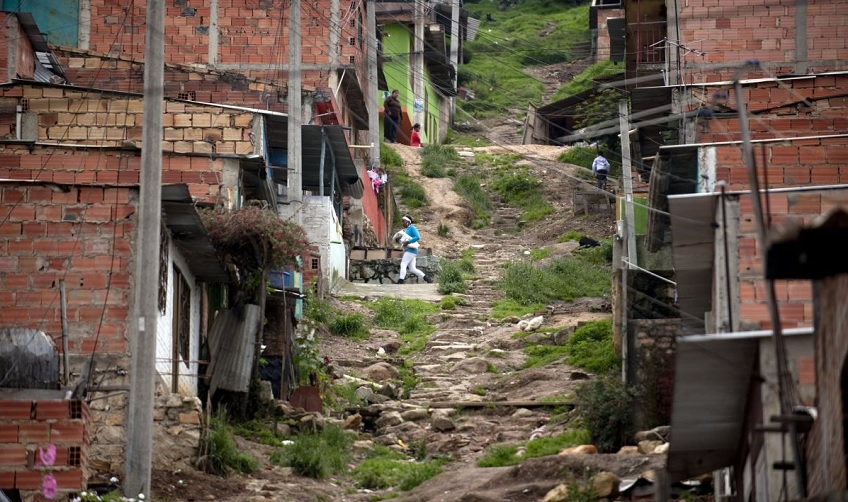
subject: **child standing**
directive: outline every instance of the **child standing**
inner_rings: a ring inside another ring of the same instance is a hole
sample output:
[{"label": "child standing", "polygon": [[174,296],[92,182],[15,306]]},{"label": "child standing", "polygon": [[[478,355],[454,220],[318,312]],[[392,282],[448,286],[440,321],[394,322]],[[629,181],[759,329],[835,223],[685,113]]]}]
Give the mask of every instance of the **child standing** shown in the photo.
[{"label": "child standing", "polygon": [[410,145],[413,147],[421,147],[420,124],[416,123],[413,126],[411,134]]}]

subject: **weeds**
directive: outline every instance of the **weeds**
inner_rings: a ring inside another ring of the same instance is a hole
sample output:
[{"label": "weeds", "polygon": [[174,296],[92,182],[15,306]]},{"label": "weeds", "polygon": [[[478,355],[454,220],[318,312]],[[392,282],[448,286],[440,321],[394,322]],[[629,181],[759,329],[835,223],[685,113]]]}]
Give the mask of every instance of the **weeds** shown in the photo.
[{"label": "weeds", "polygon": [[470,224],[471,228],[476,229],[484,228],[489,225],[491,212],[493,211],[493,205],[488,195],[481,186],[480,177],[473,174],[463,174],[456,179],[454,183],[454,191],[466,200],[473,212],[473,218]]},{"label": "weeds", "polygon": [[401,156],[392,148],[382,143],[380,145],[380,159],[381,165],[387,168],[392,167],[399,167],[403,166],[403,161]]},{"label": "weeds", "polygon": [[477,467],[498,467],[516,465],[527,459],[553,455],[568,447],[589,443],[591,438],[589,432],[583,428],[568,430],[557,436],[537,438],[529,441],[524,448],[523,454],[519,454],[519,446],[510,444],[500,444],[489,447],[477,463]]},{"label": "weeds", "polygon": [[432,178],[444,178],[447,174],[447,169],[456,162],[460,160],[460,158],[454,147],[447,145],[427,145],[421,151],[422,160],[421,175]]},{"label": "weeds", "polygon": [[542,268],[536,267],[532,263],[520,261],[509,263],[505,269],[500,283],[508,298],[521,305],[543,304],[554,300],[571,301],[580,297],[603,297],[611,292],[611,271],[609,267],[599,266],[591,259],[579,256],[559,259]]},{"label": "weeds", "polygon": [[438,292],[444,295],[455,293],[465,293],[468,288],[459,265],[453,261],[445,261],[442,265],[442,270],[438,278],[439,281]]},{"label": "weeds", "polygon": [[292,467],[295,472],[300,475],[317,479],[324,479],[332,475],[340,473],[346,469],[351,457],[350,448],[354,437],[337,426],[329,425],[323,431],[317,432],[302,433],[293,438],[293,443],[284,447],[273,454],[271,458],[272,463]]},{"label": "weeds", "polygon": [[328,326],[331,332],[336,335],[357,340],[363,340],[368,338],[369,334],[365,319],[363,315],[359,313],[352,313],[348,314],[342,314],[338,315],[330,322]]},{"label": "weeds", "polygon": [[634,420],[631,412],[634,401],[637,395],[634,389],[625,387],[618,375],[611,374],[602,378],[587,382],[578,387],[576,391],[577,403],[575,410],[582,424],[591,432],[592,442],[601,452],[610,452],[617,451],[633,435],[635,427]]},{"label": "weeds", "polygon": [[553,363],[562,359],[567,355],[567,351],[566,347],[554,345],[531,345],[524,348],[524,352],[528,355],[528,359],[524,362],[524,368],[528,368],[541,367]]},{"label": "weeds", "polygon": [[234,429],[221,417],[214,417],[211,421],[207,443],[208,459],[207,468],[209,472],[219,475],[225,476],[233,472],[249,474],[258,470],[260,465],[259,461],[248,453],[239,451],[234,438]]},{"label": "weeds", "polygon": [[424,348],[430,334],[436,329],[427,321],[426,316],[438,311],[438,307],[430,303],[419,300],[402,300],[390,298],[383,298],[369,305],[374,312],[373,322],[376,326],[386,329],[392,329],[398,332],[404,345],[400,350],[401,354],[415,354]]},{"label": "weeds", "polygon": [[437,235],[441,237],[445,237],[449,235],[450,231],[449,227],[445,224],[443,223],[439,223],[437,227]]},{"label": "weeds", "polygon": [[544,307],[544,303],[520,303],[514,299],[510,298],[494,301],[491,314],[494,319],[503,319],[509,317],[521,317],[527,314],[540,310]]},{"label": "weeds", "polygon": [[411,490],[425,481],[441,473],[444,460],[433,459],[417,462],[410,459],[406,455],[392,450],[385,446],[376,445],[367,458],[354,469],[353,476],[358,487],[365,489],[384,489],[396,487],[404,491]]},{"label": "weeds", "polygon": [[596,373],[606,373],[618,368],[620,360],[613,346],[611,320],[589,322],[575,330],[569,338],[565,346],[569,364]]}]

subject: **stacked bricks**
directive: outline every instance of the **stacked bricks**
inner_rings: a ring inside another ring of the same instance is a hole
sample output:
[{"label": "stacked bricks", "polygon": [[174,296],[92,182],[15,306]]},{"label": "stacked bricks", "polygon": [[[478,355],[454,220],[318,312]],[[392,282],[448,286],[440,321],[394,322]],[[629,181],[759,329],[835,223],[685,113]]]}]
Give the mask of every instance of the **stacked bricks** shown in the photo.
[{"label": "stacked bricks", "polygon": [[[0,489],[7,490],[18,489],[24,502],[42,498],[42,486],[45,476],[51,476],[56,480],[57,498],[85,489],[87,481],[87,457],[89,441],[87,430],[90,419],[87,404],[83,401],[52,398],[31,400],[24,395],[54,393],[49,391],[27,389],[0,394]],[[44,465],[38,449],[45,449],[52,444],[56,449],[56,456],[53,465]]]},{"label": "stacked bricks", "polygon": [[[744,76],[754,78],[796,72],[794,61],[801,58],[796,56],[796,37],[803,36],[809,73],[841,69],[840,62],[848,59],[848,3],[825,0],[811,0],[806,3],[806,14],[798,16],[794,2],[764,2],[760,0],[736,0],[730,3],[719,0],[689,0],[681,5],[679,16],[679,40],[692,41],[689,47],[706,52],[704,56],[689,55],[683,58],[686,76],[696,82],[732,80],[736,71],[732,64],[748,60],[759,60],[768,71],[751,68]],[[714,68],[727,63],[727,68]]]},{"label": "stacked bricks", "polygon": [[[187,1],[180,6],[172,5],[167,8],[165,32],[165,59],[167,66],[176,65],[199,67],[225,68],[269,82],[285,80],[279,69],[288,67],[289,24],[288,11],[281,13],[278,5],[270,1],[219,0],[214,11],[205,2]],[[334,23],[329,22],[332,0],[317,0],[302,6],[300,35],[302,40],[301,64],[320,66],[323,71],[314,82],[304,77],[303,86],[326,87],[329,69],[366,59],[364,37],[365,3],[343,0],[338,5],[339,19]],[[110,54],[119,46],[123,59],[143,61],[145,28],[144,23],[129,21],[133,28],[128,30],[124,24],[128,20],[144,20],[146,1],[138,1],[128,10],[111,0],[93,0],[89,3],[91,19],[103,20],[90,26],[90,49],[91,53]],[[68,75],[75,84],[88,86],[96,74],[98,82],[105,77],[102,69],[80,68],[77,62],[69,62],[66,66],[77,67]],[[107,76],[94,87],[118,90],[122,86],[139,86],[143,81],[138,73],[132,78],[118,80]],[[213,99],[201,99],[199,91],[197,99],[266,108],[271,101],[242,100],[218,96]],[[195,81],[187,83],[185,90],[194,90]],[[336,56],[331,58],[331,42]],[[166,86],[172,81],[166,76]]]}]

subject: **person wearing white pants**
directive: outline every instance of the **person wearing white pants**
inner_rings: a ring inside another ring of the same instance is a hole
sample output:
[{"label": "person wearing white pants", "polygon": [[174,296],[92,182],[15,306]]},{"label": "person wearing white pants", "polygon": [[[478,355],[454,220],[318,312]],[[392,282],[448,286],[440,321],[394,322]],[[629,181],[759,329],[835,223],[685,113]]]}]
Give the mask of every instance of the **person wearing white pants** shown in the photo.
[{"label": "person wearing white pants", "polygon": [[404,284],[407,270],[427,283],[432,283],[432,279],[426,276],[425,273],[416,268],[416,264],[420,235],[417,229],[414,225],[411,216],[405,215],[402,220],[404,227],[404,237],[401,237],[404,248],[404,253],[401,260],[399,275],[398,284]]}]

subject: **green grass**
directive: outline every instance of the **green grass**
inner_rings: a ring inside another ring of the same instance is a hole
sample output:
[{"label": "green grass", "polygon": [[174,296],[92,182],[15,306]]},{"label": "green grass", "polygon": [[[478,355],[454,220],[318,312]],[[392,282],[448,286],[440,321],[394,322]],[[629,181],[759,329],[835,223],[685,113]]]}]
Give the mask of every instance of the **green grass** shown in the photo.
[{"label": "green grass", "polygon": [[479,229],[487,227],[490,221],[493,205],[489,196],[481,186],[480,176],[472,173],[470,174],[461,174],[454,182],[454,191],[464,199],[466,200],[473,212],[473,219],[470,225],[472,229]]},{"label": "green grass", "polygon": [[613,346],[612,333],[612,321],[605,320],[589,322],[574,331],[569,338],[564,348],[567,355],[569,364],[596,373],[606,373],[616,370],[620,364],[620,359]]},{"label": "green grass", "polygon": [[274,423],[255,419],[245,422],[238,423],[232,425],[234,434],[250,439],[250,440],[264,445],[277,447],[282,446],[282,441],[286,438],[276,433]]},{"label": "green grass", "polygon": [[597,154],[596,148],[577,146],[572,146],[558,156],[557,160],[560,162],[576,165],[587,169],[591,169],[592,164]]},{"label": "green grass", "polygon": [[416,461],[401,453],[392,450],[385,446],[376,445],[364,461],[357,465],[352,474],[357,486],[362,489],[381,490],[396,487],[403,491],[408,491],[442,472],[443,459],[432,459],[420,461]]},{"label": "green grass", "polygon": [[249,474],[257,471],[260,466],[259,460],[249,454],[239,450],[234,439],[234,429],[221,417],[212,418],[207,440],[208,458],[207,466],[210,472],[225,476],[233,472]]},{"label": "green grass", "polygon": [[392,167],[399,167],[403,166],[403,161],[401,156],[392,148],[382,143],[380,145],[380,160],[381,164],[384,168],[388,169]]},{"label": "green grass", "polygon": [[272,463],[292,467],[295,472],[300,475],[317,479],[325,479],[331,476],[345,471],[351,459],[351,447],[354,437],[337,426],[329,425],[323,431],[317,432],[303,433],[293,437],[293,443],[285,446],[271,455]]},{"label": "green grass", "polygon": [[550,98],[551,102],[557,101],[590,89],[592,88],[594,79],[623,73],[623,67],[612,62],[608,60],[601,61],[587,68],[566,84],[560,87],[554,95]]},{"label": "green grass", "polygon": [[543,248],[541,249],[536,249],[530,250],[530,256],[533,261],[538,261],[548,257],[552,251],[550,248]]},{"label": "green grass", "polygon": [[460,158],[454,147],[447,145],[427,145],[421,151],[422,160],[421,173],[424,176],[434,178],[442,178],[446,176],[448,168],[457,163]]},{"label": "green grass", "polygon": [[576,43],[588,43],[590,36],[587,22],[589,5],[574,7],[572,2],[552,2],[548,0],[525,0],[518,6],[501,11],[497,2],[482,1],[464,4],[473,17],[486,20],[486,14],[491,14],[494,21],[483,21],[476,41],[468,43],[464,49],[466,62],[460,67],[459,82],[475,95],[475,99],[457,103],[460,109],[478,118],[503,114],[508,109],[516,107],[524,109],[528,102],[540,103],[544,86],[541,82],[521,71],[522,67],[554,63],[570,60]]},{"label": "green grass", "polygon": [[414,354],[421,351],[425,345],[429,336],[436,328],[428,322],[426,316],[438,312],[438,306],[421,300],[403,300],[391,298],[382,298],[368,305],[374,312],[373,322],[379,328],[397,330],[404,345],[400,348],[400,353],[405,355]]},{"label": "green grass", "polygon": [[538,267],[531,263],[522,261],[511,262],[506,266],[500,283],[508,298],[520,305],[528,306],[542,304],[552,301],[560,300],[569,302],[581,297],[604,297],[610,295],[612,275],[611,267],[598,261],[605,259],[601,245],[585,255],[581,254],[571,257],[558,259],[543,267]]},{"label": "green grass", "polygon": [[494,301],[491,314],[494,319],[503,319],[509,317],[521,317],[527,314],[535,312],[544,308],[544,303],[520,303],[514,299],[510,298],[506,298],[506,299]]},{"label": "green grass", "polygon": [[541,189],[543,185],[541,180],[529,174],[526,169],[498,174],[491,185],[493,190],[500,195],[503,201],[522,209],[522,220],[527,221],[537,221],[545,216],[553,213],[554,209],[551,203],[546,200],[541,194]]},{"label": "green grass", "polygon": [[527,459],[555,455],[565,448],[590,443],[592,438],[588,430],[582,429],[574,429],[566,431],[558,436],[537,438],[529,441],[526,445],[524,455],[518,456],[518,445],[506,444],[497,444],[486,449],[482,457],[477,463],[477,467],[499,467],[516,465]]},{"label": "green grass", "polygon": [[545,366],[561,360],[567,356],[567,347],[554,345],[529,345],[524,348],[524,352],[528,355],[528,359],[524,362],[524,368],[532,368]]},{"label": "green grass", "polygon": [[328,326],[332,334],[358,340],[368,339],[369,333],[365,318],[361,313],[351,313],[349,314],[340,314],[330,321]]},{"label": "green grass", "polygon": [[583,238],[584,234],[574,230],[570,230],[556,240],[558,243],[562,243],[570,241],[574,241],[576,242]]}]

